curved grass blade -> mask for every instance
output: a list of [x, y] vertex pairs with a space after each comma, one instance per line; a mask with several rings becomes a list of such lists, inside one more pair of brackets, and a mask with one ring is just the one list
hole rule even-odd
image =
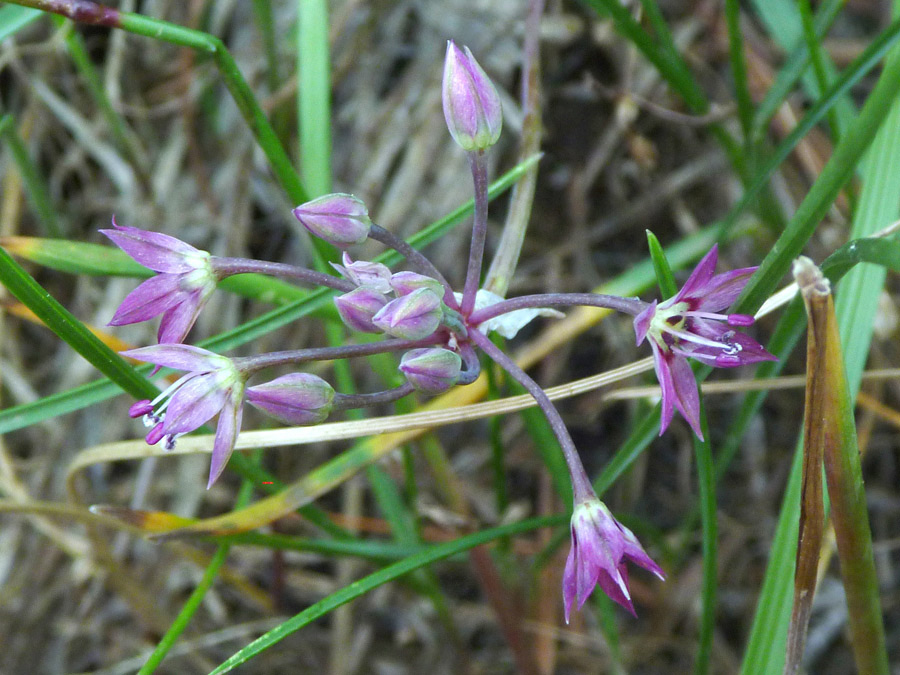
[[336, 592], [311, 606], [243, 648], [217, 667], [210, 675], [219, 675], [229, 672], [272, 646], [284, 638], [338, 607], [382, 585], [435, 562], [503, 537], [508, 537], [527, 532], [543, 527], [551, 527], [565, 524], [567, 516], [559, 515], [532, 519], [486, 530], [439, 545], [386, 567]]

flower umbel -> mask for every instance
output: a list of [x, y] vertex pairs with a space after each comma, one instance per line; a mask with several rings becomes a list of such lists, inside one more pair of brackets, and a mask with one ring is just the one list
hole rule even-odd
[[666, 579], [663, 571], [646, 553], [633, 533], [616, 520], [605, 505], [597, 497], [593, 496], [576, 504], [571, 521], [571, 547], [563, 575], [563, 591], [565, 618], [568, 624], [573, 603], [580, 609], [597, 584], [612, 599], [630, 612], [635, 614], [628, 587], [628, 576], [625, 562], [629, 561], [653, 573], [662, 580]]
[[245, 382], [245, 375], [238, 369], [233, 360], [198, 347], [178, 344], [164, 344], [120, 352], [125, 356], [142, 361], [188, 372], [153, 400], [139, 401], [132, 406], [129, 414], [133, 417], [143, 417], [145, 425], [151, 427], [146, 437], [147, 443], [153, 445], [164, 439], [166, 449], [173, 449], [178, 437], [198, 428], [218, 413], [219, 417], [212, 453], [211, 467], [208, 488], [214, 483], [224, 468], [232, 452], [240, 429]]
[[713, 247], [696, 267], [682, 288], [675, 296], [659, 304], [654, 302], [633, 320], [638, 345], [648, 338], [653, 352], [655, 368], [662, 392], [661, 435], [669, 425], [676, 409], [681, 413], [697, 436], [702, 439], [699, 415], [699, 395], [696, 380], [686, 358], [690, 357], [710, 366], [731, 367], [777, 359], [757, 342], [734, 328], [748, 326], [755, 322], [752, 316], [740, 314], [722, 314], [721, 311], [733, 303], [757, 268], [751, 267], [716, 275], [717, 245]]
[[113, 220], [114, 228], [100, 231], [137, 262], [159, 274], [143, 282], [128, 295], [117, 310], [109, 324], [115, 326], [142, 322], [162, 313], [162, 318], [158, 331], [158, 342], [163, 343], [179, 343], [184, 340], [216, 286], [217, 278], [212, 266], [210, 254], [168, 235], [119, 225]]

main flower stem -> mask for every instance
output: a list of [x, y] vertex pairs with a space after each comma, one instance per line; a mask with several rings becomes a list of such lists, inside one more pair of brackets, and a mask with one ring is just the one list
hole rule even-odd
[[487, 170], [484, 152], [471, 152], [468, 156], [473, 177], [474, 191], [474, 203], [473, 226], [467, 272], [461, 305], [461, 312], [464, 317], [468, 317], [473, 311], [480, 278], [486, 238], [488, 198], [487, 189]]
[[457, 309], [458, 305], [454, 297], [452, 288], [445, 278], [429, 259], [402, 239], [383, 227], [373, 223], [369, 232], [369, 237], [399, 252], [417, 272], [437, 280], [444, 286], [445, 291], [444, 302], [450, 306]]
[[538, 294], [518, 297], [503, 301], [475, 311], [469, 317], [468, 324], [474, 326], [501, 315], [521, 309], [581, 305], [611, 309], [635, 316], [646, 308], [648, 304], [634, 298], [626, 298], [617, 296], [591, 293], [553, 293], [551, 294]]
[[238, 369], [249, 376], [265, 368], [281, 365], [296, 364], [312, 361], [320, 361], [341, 359], [366, 356], [382, 353], [407, 350], [414, 348], [428, 346], [442, 342], [436, 335], [420, 340], [411, 340], [391, 339], [367, 343], [275, 352], [248, 357], [239, 357], [232, 359]]
[[308, 269], [287, 264], [239, 258], [213, 257], [211, 263], [215, 272], [222, 278], [236, 274], [251, 273], [257, 273], [275, 277], [288, 278], [304, 283], [316, 286], [323, 286], [344, 292], [354, 291], [357, 287], [355, 284], [345, 279]]
[[546, 417], [554, 434], [559, 442], [571, 476], [575, 505], [596, 495], [569, 433], [559, 413], [543, 389], [508, 356], [479, 331], [473, 329], [470, 333], [470, 339], [527, 390], [534, 399]]

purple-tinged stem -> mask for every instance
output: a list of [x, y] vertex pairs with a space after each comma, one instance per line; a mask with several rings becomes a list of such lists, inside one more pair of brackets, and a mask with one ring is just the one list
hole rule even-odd
[[579, 305], [605, 308], [636, 316], [647, 307], [647, 303], [634, 298], [626, 298], [610, 295], [587, 293], [552, 293], [522, 296], [502, 301], [475, 311], [469, 316], [468, 325], [474, 326], [507, 313], [521, 309]]
[[414, 271], [437, 280], [443, 285], [445, 290], [444, 303], [451, 307], [458, 310], [458, 304], [453, 294], [453, 289], [442, 274], [427, 257], [404, 240], [383, 227], [373, 223], [369, 232], [369, 237], [400, 253], [414, 269]]
[[378, 392], [362, 394], [347, 394], [335, 393], [332, 411], [363, 408], [384, 403], [390, 403], [398, 400], [414, 392], [414, 387], [408, 382], [407, 382], [395, 388]]
[[457, 384], [464, 385], [470, 384], [476, 380], [479, 375], [481, 370], [480, 361], [477, 353], [470, 342], [464, 342], [459, 345], [459, 349], [465, 368], [461, 371]]
[[546, 417], [554, 434], [559, 442], [571, 476], [575, 504], [596, 496], [570, 435], [559, 413], [543, 389], [508, 356], [479, 331], [470, 331], [470, 339], [529, 392]]
[[254, 273], [283, 278], [288, 278], [315, 286], [323, 286], [343, 292], [349, 292], [358, 288], [355, 284], [345, 279], [308, 269], [287, 264], [239, 258], [219, 257], [213, 257], [211, 263], [214, 271], [219, 278], [246, 273]]
[[322, 361], [367, 356], [386, 352], [401, 351], [438, 344], [444, 341], [443, 337], [436, 333], [428, 338], [413, 340], [391, 339], [367, 343], [275, 352], [248, 357], [238, 357], [233, 359], [236, 367], [248, 376], [265, 368], [282, 365], [297, 364], [312, 361]]
[[474, 184], [474, 204], [473, 227], [467, 271], [460, 310], [463, 316], [467, 317], [472, 313], [480, 280], [487, 228], [487, 210], [488, 206], [487, 177], [487, 168], [484, 152], [471, 152], [468, 156]]

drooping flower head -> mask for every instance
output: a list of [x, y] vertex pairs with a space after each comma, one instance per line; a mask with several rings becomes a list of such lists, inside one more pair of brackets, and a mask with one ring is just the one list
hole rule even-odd
[[666, 577], [662, 570], [646, 553], [633, 533], [614, 518], [608, 509], [595, 495], [576, 504], [571, 521], [571, 547], [564, 570], [563, 583], [563, 592], [565, 619], [568, 624], [573, 603], [580, 609], [597, 584], [612, 599], [630, 612], [635, 614], [628, 586], [627, 560], [649, 571], [662, 580]]
[[676, 409], [681, 413], [697, 436], [702, 439], [699, 416], [699, 395], [696, 380], [686, 358], [690, 357], [710, 366], [731, 367], [777, 359], [760, 344], [734, 328], [750, 326], [755, 321], [750, 315], [720, 313], [737, 299], [756, 267], [744, 268], [716, 275], [717, 245], [713, 247], [696, 267], [684, 285], [675, 296], [659, 304], [655, 301], [634, 319], [634, 326], [638, 345], [648, 338], [652, 349], [656, 373], [661, 386], [662, 398], [661, 435], [669, 425]]
[[475, 59], [468, 47], [459, 48], [452, 41], [448, 41], [443, 74], [442, 95], [443, 110], [448, 128], [453, 139], [467, 152], [484, 151], [498, 141], [502, 127], [502, 110], [499, 95], [490, 79]]
[[162, 313], [162, 318], [158, 331], [158, 342], [163, 343], [181, 343], [195, 322], [201, 310], [216, 287], [217, 277], [213, 268], [210, 254], [168, 235], [119, 225], [113, 220], [114, 228], [100, 231], [137, 262], [159, 274], [143, 282], [128, 295], [117, 310], [109, 324], [115, 326], [142, 322]]
[[212, 485], [222, 472], [232, 452], [241, 426], [242, 410], [246, 376], [231, 359], [198, 347], [179, 344], [164, 344], [124, 351], [123, 355], [137, 360], [188, 372], [153, 400], [138, 401], [130, 409], [131, 417], [143, 417], [145, 425], [151, 427], [146, 437], [147, 443], [153, 445], [163, 440], [167, 449], [173, 448], [178, 437], [197, 429], [215, 415], [219, 415], [212, 455], [208, 488]]

